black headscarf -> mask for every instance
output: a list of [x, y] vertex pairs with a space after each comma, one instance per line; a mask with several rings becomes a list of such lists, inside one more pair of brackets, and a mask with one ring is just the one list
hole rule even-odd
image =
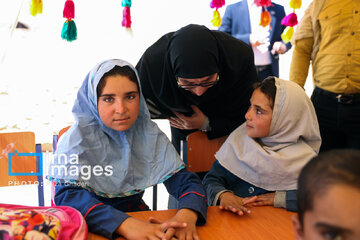
[[[188, 25], [175, 32], [167, 33], [146, 50], [136, 66], [139, 74], [142, 90], [153, 118], [166, 118], [174, 115], [172, 111], [177, 111], [189, 116], [193, 113], [191, 105], [197, 105], [209, 119], [212, 129], [218, 118], [227, 118], [224, 127], [232, 130], [244, 121], [244, 115], [247, 109], [252, 91], [252, 85], [257, 79], [252, 50], [247, 44], [223, 32], [210, 30], [204, 26], [196, 25]], [[202, 96], [197, 96], [177, 86], [177, 77], [188, 78], [199, 78], [219, 72], [219, 83], [210, 88]], [[239, 110], [236, 114], [232, 112]]]

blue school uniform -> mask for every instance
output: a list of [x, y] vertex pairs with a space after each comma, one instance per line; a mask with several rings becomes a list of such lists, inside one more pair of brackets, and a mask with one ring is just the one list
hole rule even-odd
[[[81, 187], [60, 185], [56, 186], [55, 205], [63, 205], [70, 206], [80, 211], [84, 217], [87, 223], [89, 231], [101, 235], [110, 239], [118, 237], [115, 231], [129, 216], [124, 212], [144, 211], [149, 209], [142, 199], [143, 192], [128, 197], [108, 198], [98, 196]], [[203, 225], [206, 221], [207, 206], [205, 202], [205, 192], [199, 178], [194, 174], [183, 169], [164, 182], [164, 184], [170, 194], [179, 200], [179, 209], [185, 208], [195, 210], [198, 214], [198, 218], [197, 225]]]
[[[217, 193], [226, 191], [230, 191], [237, 196], [244, 197], [248, 197], [255, 196], [267, 193], [274, 192], [272, 191], [268, 191], [262, 188], [256, 187], [256, 186], [245, 181], [233, 174], [225, 168], [216, 160], [213, 165], [210, 171], [208, 172], [203, 181], [207, 193], [207, 197], [209, 205], [218, 205], [220, 202], [214, 203]], [[287, 190], [286, 193], [286, 209], [290, 211], [297, 211], [297, 207], [296, 190]]]
[[[139, 86], [139, 114], [135, 122], [127, 130], [118, 131], [109, 127], [102, 122], [98, 112], [98, 105], [97, 86], [104, 75], [116, 67], [120, 71], [132, 70], [138, 78], [135, 68], [125, 61], [115, 59], [102, 62], [91, 70], [80, 88], [73, 108], [73, 112], [76, 122], [60, 139], [54, 158], [49, 167], [49, 179], [57, 183], [54, 200], [56, 205], [67, 205], [75, 208], [83, 214], [89, 227], [89, 231], [111, 238], [116, 237], [115, 230], [129, 217], [125, 212], [130, 211], [149, 210], [142, 198], [143, 193], [146, 188], [163, 182], [167, 188], [169, 193], [179, 200], [179, 209], [188, 208], [198, 213], [198, 219], [197, 224], [205, 224], [207, 207], [205, 193], [200, 180], [195, 174], [187, 172], [183, 162], [166, 136], [151, 119]], [[116, 116], [121, 115], [117, 111]]]
[[[223, 190], [229, 190], [239, 197], [248, 197], [275, 191], [274, 206], [283, 207], [292, 211], [296, 210], [296, 192], [299, 173], [305, 164], [317, 155], [321, 142], [320, 134], [315, 111], [311, 101], [301, 87], [292, 82], [275, 78], [264, 80], [269, 84], [274, 84], [276, 91], [272, 112], [267, 113], [255, 104], [261, 105], [260, 100], [254, 100], [247, 116], [247, 121], [232, 132], [219, 150], [214, 156], [217, 160], [208, 174], [204, 177], [204, 182], [209, 201], [212, 206]], [[261, 127], [255, 121], [270, 113], [272, 114], [268, 135], [263, 136], [257, 132]], [[261, 87], [255, 90], [262, 92]], [[263, 102], [264, 105], [270, 102]], [[253, 95], [252, 99], [257, 98]]]

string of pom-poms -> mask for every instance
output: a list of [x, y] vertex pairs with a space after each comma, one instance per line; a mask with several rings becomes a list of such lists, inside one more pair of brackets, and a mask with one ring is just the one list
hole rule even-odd
[[67, 19], [63, 25], [63, 26], [61, 34], [61, 38], [65, 40], [70, 42], [76, 40], [77, 38], [77, 28], [75, 23], [73, 19], [75, 18], [75, 6], [73, 0], [66, 0], [63, 12], [63, 17]]
[[122, 26], [126, 28], [131, 28], [131, 22], [132, 24], [130, 10], [132, 3], [132, 1], [130, 0], [123, 0], [121, 1], [122, 7], [124, 7], [123, 11], [123, 15]]
[[302, 1], [300, 0], [290, 0], [290, 8], [294, 9], [293, 10], [293, 12], [286, 16], [282, 19], [281, 24], [286, 26], [286, 27], [281, 35], [282, 40], [286, 43], [290, 41], [292, 39], [294, 31], [294, 25], [295, 27], [298, 23], [297, 16], [295, 12], [295, 9], [300, 9], [302, 4]]

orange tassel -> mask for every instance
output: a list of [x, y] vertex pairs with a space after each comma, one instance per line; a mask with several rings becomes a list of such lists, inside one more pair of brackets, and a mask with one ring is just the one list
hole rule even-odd
[[261, 15], [260, 24], [261, 26], [265, 27], [270, 24], [271, 20], [271, 17], [269, 12], [267, 11], [262, 11]]

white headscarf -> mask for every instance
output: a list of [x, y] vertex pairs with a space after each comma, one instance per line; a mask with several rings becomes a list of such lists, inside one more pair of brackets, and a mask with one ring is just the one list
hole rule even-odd
[[302, 88], [295, 83], [275, 78], [276, 93], [269, 136], [258, 139], [251, 138], [246, 133], [246, 122], [231, 133], [225, 142], [215, 156], [222, 166], [240, 178], [256, 186], [269, 191], [284, 190], [293, 190], [297, 188], [297, 179], [300, 171], [304, 165], [318, 153], [321, 144], [321, 140], [318, 123], [315, 111], [312, 103]]
[[[142, 191], [146, 188], [164, 181], [185, 166], [175, 149], [166, 136], [151, 119], [144, 98], [139, 88], [140, 101], [139, 114], [135, 123], [127, 131], [117, 131], [107, 127], [101, 120], [97, 108], [97, 87], [102, 76], [117, 66], [129, 66], [135, 73], [138, 80], [137, 70], [127, 62], [120, 60], [109, 60], [99, 64], [92, 69], [85, 79], [79, 91], [73, 108], [73, 112], [76, 122], [64, 135], [59, 142], [54, 160], [49, 169], [49, 177], [52, 181], [77, 183], [101, 196], [112, 197], [120, 197], [135, 194]], [[88, 173], [89, 165], [92, 172], [90, 179], [78, 172], [85, 169]], [[78, 155], [78, 162], [73, 158]], [[102, 167], [102, 175], [99, 167], [95, 165]], [[109, 169], [109, 165], [112, 169], [112, 175]], [[97, 168], [97, 174], [93, 172]]]

